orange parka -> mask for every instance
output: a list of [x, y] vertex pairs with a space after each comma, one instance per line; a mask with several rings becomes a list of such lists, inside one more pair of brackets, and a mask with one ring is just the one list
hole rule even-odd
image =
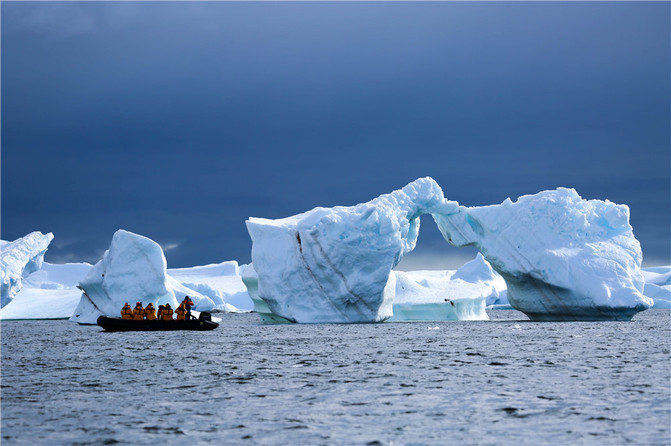
[[180, 304], [176, 310], [176, 315], [177, 313], [176, 320], [185, 320], [186, 313], [186, 309], [184, 305], [182, 304]]
[[144, 319], [144, 309], [140, 303], [139, 302], [133, 310], [133, 320], [138, 320], [140, 321]]
[[121, 313], [122, 319], [127, 320], [132, 320], [133, 318], [133, 311], [128, 303], [125, 303], [122, 309], [121, 308]]
[[145, 318], [149, 321], [153, 321], [157, 319], [155, 309], [152, 303], [150, 302], [144, 310], [144, 314]]
[[172, 314], [173, 316], [173, 311], [171, 307], [167, 304], [166, 305], [161, 314], [161, 320], [173, 320]]

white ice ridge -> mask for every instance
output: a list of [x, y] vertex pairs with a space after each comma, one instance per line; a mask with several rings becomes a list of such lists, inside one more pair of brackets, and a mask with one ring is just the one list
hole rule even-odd
[[401, 189], [379, 197], [369, 202], [350, 207], [316, 208], [305, 213], [278, 220], [251, 218], [246, 222], [253, 243], [252, 260], [257, 279], [257, 293], [273, 314], [294, 322], [380, 322], [392, 316], [392, 306], [396, 285], [391, 271], [404, 255], [416, 246], [421, 214], [445, 212], [446, 203], [440, 186], [431, 178], [421, 178]]
[[145, 307], [150, 301], [156, 306], [167, 303], [174, 307], [187, 295], [194, 300], [194, 311], [209, 311], [215, 306], [211, 299], [183, 285], [167, 274], [166, 259], [160, 246], [150, 239], [124, 230], [119, 230], [114, 234], [110, 247], [104, 254], [103, 259], [96, 264], [78, 286], [83, 292], [80, 302], [70, 320], [84, 324], [95, 324], [99, 315], [118, 316], [125, 301], [133, 304], [140, 300]]
[[3, 307], [9, 303], [19, 291], [22, 287], [22, 280], [31, 273], [37, 270], [42, 266], [44, 255], [53, 237], [53, 233], [42, 234], [41, 232], [35, 231], [23, 237], [11, 242], [1, 242], [0, 247], [0, 307]]
[[574, 189], [560, 188], [520, 197], [515, 203], [508, 199], [499, 205], [466, 208], [453, 201], [451, 211], [433, 215], [445, 239], [459, 247], [472, 245], [479, 249], [492, 266], [506, 280], [509, 302], [513, 307], [525, 313], [533, 320], [628, 320], [636, 313], [650, 307], [654, 302], [643, 295], [644, 280], [641, 271], [642, 252], [629, 223], [629, 207], [606, 201], [582, 199]]
[[253, 309], [253, 303], [241, 278], [239, 265], [237, 261], [227, 261], [222, 263], [186, 268], [168, 268], [168, 274], [187, 287], [209, 297], [214, 303], [214, 309], [227, 312], [248, 311]]
[[644, 294], [648, 297], [654, 299], [654, 304], [653, 308], [658, 309], [671, 309], [671, 266], [660, 266], [656, 267], [643, 268], [642, 272], [645, 280]]
[[476, 258], [464, 265], [456, 271], [414, 271], [408, 272], [394, 271], [396, 278], [396, 290], [391, 321], [432, 320], [488, 320], [486, 305], [500, 300], [506, 288], [503, 278], [495, 272], [480, 253]]

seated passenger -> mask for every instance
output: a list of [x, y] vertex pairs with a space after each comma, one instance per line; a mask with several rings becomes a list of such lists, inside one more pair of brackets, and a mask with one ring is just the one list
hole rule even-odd
[[121, 310], [121, 313], [122, 319], [127, 320], [132, 320], [133, 318], [133, 312], [129, 304], [129, 303], [126, 302]]
[[164, 309], [164, 305], [159, 305], [157, 314], [157, 318], [158, 320], [162, 320], [161, 316]]
[[170, 305], [171, 304], [165, 304], [164, 308], [161, 314], [161, 320], [168, 321], [173, 320], [173, 311]]
[[144, 313], [146, 320], [153, 321], [157, 319], [155, 313], [155, 309], [152, 303], [150, 302], [144, 310]]
[[135, 307], [133, 310], [133, 320], [140, 321], [144, 320], [144, 309], [141, 302], [137, 302]]
[[185, 308], [183, 303], [179, 305], [175, 311], [177, 315], [176, 320], [181, 321], [185, 320], [185, 316], [187, 312]]

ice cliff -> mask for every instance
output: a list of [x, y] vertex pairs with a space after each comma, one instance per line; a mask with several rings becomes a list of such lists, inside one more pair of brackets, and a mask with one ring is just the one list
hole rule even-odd
[[379, 197], [369, 202], [350, 207], [316, 208], [305, 213], [282, 219], [250, 218], [246, 223], [252, 242], [252, 262], [256, 278], [256, 293], [273, 314], [294, 322], [380, 322], [392, 316], [392, 304], [396, 287], [395, 278], [391, 271], [404, 255], [415, 247], [422, 214], [444, 212], [445, 202], [442, 190], [432, 178], [423, 178], [410, 183], [402, 189]]
[[35, 231], [21, 238], [11, 242], [7, 242], [3, 241], [0, 245], [0, 308], [9, 304], [22, 287], [22, 283], [23, 279], [33, 272], [41, 268], [44, 256], [53, 237], [53, 233], [42, 234], [41, 232]]
[[139, 300], [146, 306], [150, 301], [156, 306], [167, 303], [174, 307], [187, 295], [191, 297], [195, 303], [194, 310], [201, 311], [210, 311], [214, 306], [214, 302], [209, 298], [185, 286], [167, 274], [166, 261], [161, 247], [151, 239], [121, 229], [114, 234], [110, 247], [100, 261], [92, 267], [88, 274], [77, 286], [83, 291], [81, 299], [70, 320], [84, 324], [95, 324], [99, 315], [118, 316], [121, 308], [125, 302], [133, 303]]
[[584, 200], [572, 189], [561, 188], [520, 197], [515, 203], [508, 199], [499, 205], [467, 208], [450, 201], [451, 211], [433, 215], [445, 239], [459, 247], [472, 245], [479, 249], [492, 266], [505, 280], [510, 304], [534, 320], [628, 320], [636, 313], [650, 307], [654, 302], [642, 294], [644, 282], [640, 267], [642, 258], [640, 244], [635, 238], [629, 222], [629, 210], [627, 206], [599, 200]]

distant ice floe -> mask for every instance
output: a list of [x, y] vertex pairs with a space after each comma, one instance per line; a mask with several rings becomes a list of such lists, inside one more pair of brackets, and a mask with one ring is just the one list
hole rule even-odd
[[237, 261], [227, 261], [222, 263], [184, 268], [168, 268], [168, 274], [183, 285], [208, 297], [214, 302], [214, 310], [232, 312], [253, 310], [253, 303], [241, 278], [240, 267]]
[[503, 278], [495, 272], [482, 255], [478, 254], [476, 258], [465, 264], [456, 271], [414, 271], [408, 272], [394, 271], [396, 278], [396, 290], [391, 321], [428, 320], [489, 320], [485, 306], [500, 302], [505, 293], [506, 288]]
[[23, 237], [11, 242], [7, 242], [3, 241], [0, 245], [0, 308], [9, 304], [22, 287], [24, 278], [41, 268], [44, 256], [53, 237], [53, 233], [42, 234], [41, 232], [35, 231]]
[[70, 317], [80, 300], [82, 292], [75, 286], [86, 275], [93, 265], [85, 263], [51, 264], [45, 261], [39, 270], [30, 274], [23, 282], [23, 288], [19, 291], [11, 302], [0, 310], [0, 320], [49, 319], [66, 319]]
[[648, 297], [654, 299], [654, 309], [671, 309], [671, 266], [661, 266], [657, 267], [642, 268], [642, 272], [645, 282], [644, 294]]
[[574, 189], [559, 189], [521, 197], [515, 203], [508, 199], [499, 205], [467, 208], [456, 204], [450, 212], [433, 215], [446, 240], [458, 247], [473, 245], [478, 249], [507, 283], [507, 296], [510, 304], [533, 320], [629, 320], [636, 313], [652, 306], [653, 300], [643, 295], [644, 280], [641, 271], [642, 254], [639, 242], [635, 238], [629, 222], [629, 210], [627, 206], [599, 200], [583, 200]]

